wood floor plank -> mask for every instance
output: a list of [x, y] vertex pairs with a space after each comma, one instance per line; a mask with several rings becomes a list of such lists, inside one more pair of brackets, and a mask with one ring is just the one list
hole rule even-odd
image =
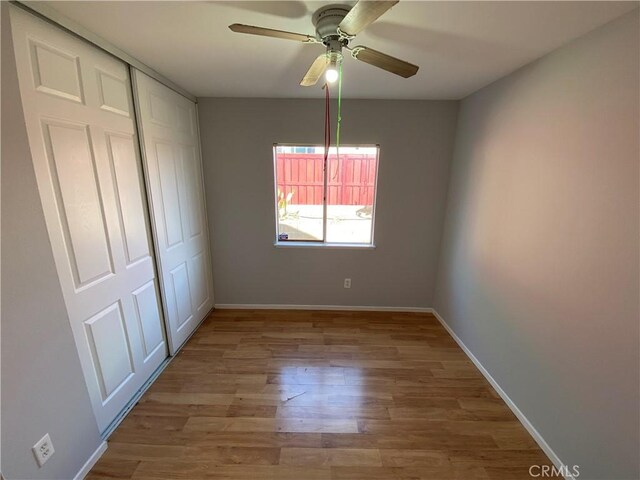
[[142, 403], [146, 401], [167, 404], [192, 405], [228, 405], [232, 403], [235, 397], [234, 394], [222, 394], [200, 393], [150, 393], [149, 395], [142, 399]]
[[332, 467], [332, 480], [405, 480], [409, 479], [414, 480], [487, 480], [490, 478], [484, 468], [480, 467], [463, 468], [441, 467]]
[[208, 480], [227, 480], [229, 479], [240, 480], [332, 480], [331, 471], [329, 468], [316, 468], [285, 466], [252, 466], [236, 465], [219, 467], [211, 470], [206, 478]]
[[490, 385], [431, 314], [378, 312], [224, 310], [213, 312], [111, 436], [108, 450], [89, 473], [88, 479], [157, 480], [301, 480], [392, 480], [451, 479], [513, 480], [528, 478], [530, 465], [551, 465], [548, 459]]
[[129, 460], [110, 455], [105, 454], [100, 460], [92, 469], [85, 479], [85, 480], [130, 479], [141, 462], [138, 460]]
[[[321, 434], [317, 433], [266, 432], [193, 432], [188, 435], [192, 438], [188, 445], [208, 447], [217, 447], [222, 446], [256, 448], [278, 448], [291, 447], [314, 448], [321, 448], [322, 440]], [[194, 433], [200, 433], [200, 435], [194, 435]]]
[[278, 432], [301, 433], [356, 433], [358, 429], [357, 421], [350, 419], [327, 419], [305, 418], [266, 418], [244, 417], [190, 417], [184, 427], [184, 431], [201, 431], [214, 432], [218, 431], [241, 432]]
[[180, 445], [152, 445], [137, 443], [126, 443], [111, 441], [108, 446], [108, 455], [118, 460], [141, 461], [157, 461], [178, 460], [186, 454], [188, 447]]
[[205, 480], [215, 465], [211, 463], [174, 460], [173, 461], [157, 462], [140, 462], [131, 478], [134, 480]]
[[440, 467], [453, 465], [449, 459], [448, 451], [434, 450], [388, 449], [384, 449], [380, 451], [382, 464], [385, 466], [406, 467]]
[[352, 407], [346, 406], [298, 406], [285, 405], [277, 407], [276, 416], [286, 418], [306, 418], [329, 419], [390, 419], [388, 408], [379, 406], [358, 406]]
[[277, 408], [276, 406], [262, 405], [230, 405], [226, 413], [226, 417], [249, 417], [272, 418], [276, 416]]
[[204, 459], [217, 466], [222, 465], [274, 465], [278, 464], [280, 455], [280, 448], [274, 447], [241, 447], [235, 446], [231, 447], [225, 446], [226, 447], [219, 446], [215, 447], [207, 446], [190, 446], [185, 448], [181, 458], [183, 460], [189, 460], [200, 461]]
[[333, 449], [311, 448], [283, 448], [281, 451], [279, 465], [289, 465], [315, 467], [338, 466], [383, 466], [379, 449]]
[[225, 405], [171, 404], [146, 401], [139, 403], [129, 415], [134, 416], [142, 415], [147, 416], [179, 416], [183, 415], [188, 417], [191, 416], [226, 416], [230, 407]]

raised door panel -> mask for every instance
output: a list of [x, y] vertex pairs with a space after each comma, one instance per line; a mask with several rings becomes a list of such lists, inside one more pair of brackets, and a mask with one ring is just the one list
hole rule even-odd
[[209, 298], [209, 294], [207, 286], [207, 260], [204, 252], [201, 252], [192, 257], [190, 270], [191, 276], [191, 282], [194, 286], [191, 298], [194, 311], [200, 311], [206, 304]]
[[97, 69], [97, 82], [100, 104], [101, 109], [121, 115], [129, 117], [130, 113], [129, 85], [127, 78], [120, 78], [110, 73]]
[[170, 272], [173, 295], [176, 307], [176, 324], [177, 330], [180, 330], [188, 321], [192, 319], [191, 296], [191, 290], [186, 263], [182, 263]]
[[29, 39], [33, 80], [36, 90], [42, 92], [77, 102], [83, 102], [79, 60], [77, 55], [71, 53], [34, 39]]
[[183, 227], [179, 189], [178, 165], [176, 163], [175, 149], [173, 145], [163, 142], [156, 142], [154, 158], [156, 162], [159, 180], [160, 206], [162, 213], [164, 228], [164, 234], [167, 249], [173, 247], [183, 242]]
[[170, 102], [161, 94], [154, 92], [150, 92], [148, 97], [149, 113], [149, 120], [159, 126], [171, 128], [175, 125], [175, 112]]
[[133, 136], [113, 133], [107, 133], [107, 144], [111, 168], [118, 207], [118, 214], [125, 246], [125, 251], [128, 265], [140, 260], [149, 256], [149, 249], [148, 230], [144, 208], [144, 200], [138, 166], [135, 141]]
[[88, 341], [92, 357], [95, 374], [100, 385], [102, 400], [107, 401], [110, 396], [130, 379], [134, 373], [134, 364], [120, 303], [115, 303], [85, 322]]
[[96, 176], [96, 168], [87, 126], [58, 123], [43, 122], [45, 145], [48, 153], [54, 189], [58, 197], [59, 205], [58, 215], [65, 238], [70, 265], [75, 281], [75, 288], [78, 289], [98, 279], [114, 273], [103, 208]]
[[201, 234], [203, 225], [202, 217], [201, 186], [200, 178], [198, 174], [198, 165], [194, 147], [190, 146], [181, 146], [181, 152], [182, 164], [184, 173], [186, 196], [188, 200], [187, 211], [187, 215], [189, 222], [189, 231], [191, 238]]
[[175, 106], [177, 130], [186, 134], [189, 136], [193, 136], [194, 132], [194, 127], [191, 112], [189, 106], [181, 105], [178, 104]]
[[162, 329], [162, 322], [158, 307], [158, 301], [154, 282], [149, 282], [132, 293], [136, 310], [136, 314], [142, 336], [144, 351], [144, 357], [146, 362], [164, 343]]

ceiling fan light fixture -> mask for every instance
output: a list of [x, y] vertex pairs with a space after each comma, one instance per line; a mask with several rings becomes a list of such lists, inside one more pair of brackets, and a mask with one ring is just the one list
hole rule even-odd
[[338, 51], [332, 51], [328, 53], [329, 61], [329, 65], [325, 73], [325, 78], [328, 83], [334, 83], [338, 80], [339, 76], [339, 66], [342, 59], [342, 54]]
[[335, 83], [339, 77], [339, 73], [336, 67], [332, 66], [326, 70], [325, 77], [327, 82], [330, 83]]

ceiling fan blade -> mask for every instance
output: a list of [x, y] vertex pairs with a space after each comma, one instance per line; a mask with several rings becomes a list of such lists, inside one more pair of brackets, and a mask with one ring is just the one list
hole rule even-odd
[[396, 58], [370, 48], [362, 46], [358, 46], [351, 49], [351, 54], [356, 59], [385, 70], [405, 78], [408, 78], [416, 74], [419, 68], [418, 66], [412, 64]]
[[398, 0], [383, 0], [379, 1], [367, 0], [359, 0], [356, 4], [343, 19], [339, 25], [340, 31], [349, 36], [355, 36], [376, 20], [388, 10], [400, 1]]
[[309, 69], [300, 83], [301, 86], [311, 86], [315, 85], [323, 74], [327, 67], [328, 63], [328, 59], [326, 54], [321, 54], [323, 55], [318, 56]]
[[260, 27], [241, 24], [233, 24], [228, 27], [232, 32], [265, 36], [290, 40], [299, 41], [305, 43], [320, 43], [315, 37], [308, 35], [285, 31]]

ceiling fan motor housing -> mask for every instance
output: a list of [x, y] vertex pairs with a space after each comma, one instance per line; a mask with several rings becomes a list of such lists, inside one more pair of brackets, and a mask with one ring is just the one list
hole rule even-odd
[[338, 26], [349, 12], [352, 7], [341, 5], [330, 5], [317, 10], [313, 16], [313, 22], [316, 28], [316, 34], [328, 48], [329, 52], [335, 51], [340, 52], [342, 47], [348, 45], [348, 39], [339, 33]]

